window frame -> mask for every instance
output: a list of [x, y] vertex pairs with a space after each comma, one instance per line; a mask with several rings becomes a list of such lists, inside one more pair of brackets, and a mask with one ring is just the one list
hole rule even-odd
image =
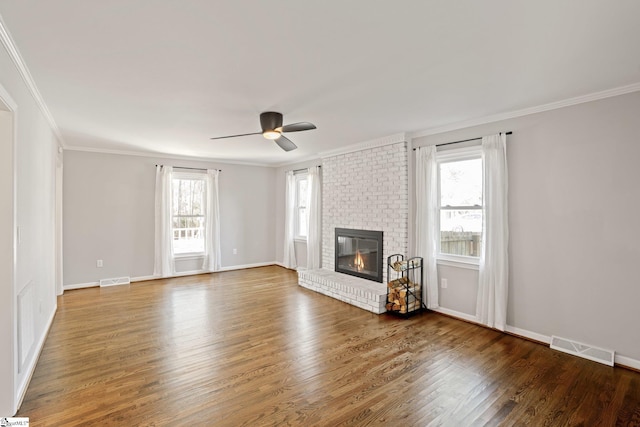
[[[444, 163], [450, 163], [462, 161], [480, 159], [484, 169], [484, 163], [481, 144], [468, 147], [448, 149], [442, 151], [438, 151], [436, 155], [437, 169], [437, 204], [436, 227], [437, 231], [436, 242], [436, 262], [440, 265], [456, 266], [465, 268], [478, 269], [480, 261], [480, 256], [472, 256], [442, 253], [441, 250], [441, 214], [443, 206], [441, 206], [441, 190], [442, 186], [440, 165]], [[481, 182], [482, 192], [482, 205], [466, 206], [447, 206], [445, 210], [475, 210], [484, 211], [484, 187]], [[482, 238], [484, 241], [484, 226], [482, 230]], [[481, 179], [485, 179], [482, 175]]]
[[[300, 181], [307, 181], [307, 193], [308, 191], [308, 172], [300, 172], [294, 174], [295, 182], [295, 192], [294, 215], [294, 240], [301, 242], [307, 242], [308, 236], [308, 230], [306, 230], [306, 235], [300, 235], [300, 210], [301, 209], [300, 202], [301, 202], [300, 197], [299, 185]], [[308, 216], [308, 207], [305, 202], [304, 210], [305, 209]]]
[[[208, 205], [207, 200], [207, 181], [205, 173], [192, 172], [174, 171], [172, 175], [171, 186], [171, 215], [170, 220], [172, 235], [173, 237], [174, 228], [173, 226], [175, 217], [187, 217], [183, 215], [178, 215], [174, 216], [173, 209], [173, 200], [174, 180], [196, 180], [203, 181], [203, 204], [202, 208], [203, 214], [196, 217], [203, 217], [203, 238], [204, 242], [203, 247], [203, 251], [175, 253], [172, 243], [172, 255], [174, 259], [180, 259], [184, 260], [189, 258], [194, 259], [201, 258], [206, 256], [206, 249], [207, 245], [206, 238], [207, 233], [206, 228], [207, 209]], [[172, 242], [174, 241], [172, 236]]]

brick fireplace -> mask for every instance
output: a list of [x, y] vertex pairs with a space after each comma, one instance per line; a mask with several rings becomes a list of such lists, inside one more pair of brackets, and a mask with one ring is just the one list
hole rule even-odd
[[[380, 305], [380, 299], [386, 295], [386, 270], [384, 263], [389, 255], [398, 253], [406, 254], [408, 249], [408, 170], [407, 145], [403, 134], [359, 145], [358, 150], [330, 155], [323, 158], [322, 217], [322, 270], [299, 271], [299, 281], [301, 285], [376, 313], [384, 312], [384, 302]], [[335, 228], [347, 228], [357, 230], [375, 230], [384, 233], [384, 242], [382, 250], [382, 284], [336, 272]]]

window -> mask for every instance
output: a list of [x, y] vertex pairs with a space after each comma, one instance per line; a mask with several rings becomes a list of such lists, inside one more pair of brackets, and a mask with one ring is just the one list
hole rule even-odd
[[200, 174], [186, 173], [175, 173], [172, 182], [172, 202], [171, 206], [172, 214], [173, 248], [174, 255], [201, 254], [205, 252], [205, 210], [206, 178]]
[[304, 173], [295, 175], [296, 180], [295, 199], [295, 239], [306, 240], [308, 233], [308, 226], [307, 197], [308, 177], [306, 173]]
[[471, 149], [465, 149], [446, 151], [438, 154], [439, 212], [439, 229], [438, 250], [439, 258], [464, 260], [459, 257], [467, 257], [465, 260], [475, 262], [474, 258], [478, 258], [482, 247], [483, 205], [483, 177], [481, 152], [478, 146]]

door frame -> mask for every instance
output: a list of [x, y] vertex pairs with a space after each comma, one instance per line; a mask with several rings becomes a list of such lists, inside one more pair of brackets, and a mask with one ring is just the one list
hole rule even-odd
[[[9, 323], [0, 322], [0, 329], [4, 334], [11, 335], [11, 340], [2, 344], [0, 348], [3, 353], [0, 358], [12, 361], [8, 367], [0, 365], [0, 370], [5, 378], [10, 378], [10, 384], [5, 384], [2, 388], [10, 392], [10, 396], [0, 394], [0, 412], [7, 410], [10, 415], [14, 415], [17, 411], [18, 407], [17, 389], [18, 363], [17, 351], [18, 347], [16, 281], [17, 247], [19, 232], [17, 225], [17, 180], [16, 175], [17, 155], [16, 151], [17, 131], [17, 104], [0, 83], [0, 113], [11, 115], [7, 121], [11, 125], [5, 130], [0, 129], [1, 134], [6, 132], [8, 145], [3, 143], [0, 148], [6, 160], [0, 168], [1, 180], [9, 184], [8, 194], [1, 196], [9, 201], [10, 213], [0, 221], [0, 227], [5, 228], [0, 233], [10, 235], [10, 255], [8, 260], [0, 260], [2, 264], [0, 286], [8, 281], [9, 286], [0, 291], [6, 301], [4, 293], [9, 299], [10, 303], [2, 308], [9, 312]], [[0, 135], [0, 140], [5, 140], [4, 135]], [[8, 369], [12, 372], [3, 372]]]

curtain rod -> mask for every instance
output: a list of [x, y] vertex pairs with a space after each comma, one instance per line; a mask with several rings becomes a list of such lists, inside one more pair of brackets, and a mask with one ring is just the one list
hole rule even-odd
[[[300, 172], [306, 171], [309, 169], [307, 168], [303, 168], [301, 169], [293, 170], [291, 171], [295, 173]], [[322, 165], [318, 165], [319, 168], [322, 168]]]
[[[183, 169], [192, 170], [196, 170], [205, 171], [208, 169], [204, 168], [197, 168], [189, 167], [173, 166], [173, 168]], [[165, 165], [160, 165], [156, 164], [155, 166], [163, 166]], [[216, 169], [220, 172], [223, 171], [220, 169]]]
[[[444, 146], [466, 142], [478, 140], [482, 140], [482, 137], [476, 137], [478, 138], [473, 138], [462, 140], [444, 143], [438, 144], [436, 144], [436, 147]], [[510, 135], [514, 132], [511, 131], [507, 131], [509, 132], [504, 132], [505, 135]], [[415, 151], [417, 147], [412, 149]]]

